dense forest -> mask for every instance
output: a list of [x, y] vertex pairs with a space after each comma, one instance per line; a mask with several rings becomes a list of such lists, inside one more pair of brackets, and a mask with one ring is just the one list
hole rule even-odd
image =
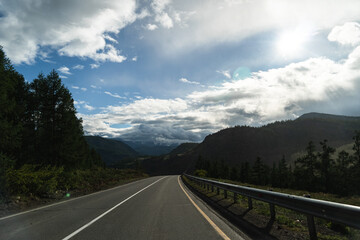
[[317, 144], [327, 138], [329, 146], [338, 147], [351, 143], [355, 131], [360, 129], [360, 117], [353, 117], [314, 113], [307, 113], [294, 120], [278, 121], [260, 127], [240, 126], [233, 127], [221, 130], [218, 132], [207, 136], [204, 140], [188, 157], [193, 157], [195, 161], [199, 155], [205, 158], [212, 159], [220, 161], [222, 159], [231, 166], [246, 160], [253, 164], [257, 157], [261, 158], [263, 162], [270, 166], [284, 155], [288, 161], [297, 159], [291, 155], [303, 150], [307, 143], [311, 140]]
[[210, 161], [199, 156], [195, 168], [195, 175], [206, 177], [227, 179], [259, 185], [269, 185], [274, 187], [300, 189], [312, 192], [320, 192], [333, 193], [341, 195], [353, 195], [360, 194], [360, 131], [356, 131], [353, 138], [354, 142], [353, 147], [354, 152], [351, 154], [343, 150], [335, 156], [335, 148], [331, 147], [326, 140], [319, 142], [319, 151], [317, 151], [315, 143], [311, 140], [305, 148], [306, 153], [295, 161], [295, 166], [293, 169], [288, 164], [284, 156], [270, 167], [264, 163], [260, 157], [257, 157], [255, 161], [251, 164], [247, 161], [243, 162], [239, 165], [230, 167], [223, 161]]
[[69, 91], [62, 83], [58, 73], [54, 70], [47, 75], [41, 73], [30, 83], [25, 81], [23, 76], [15, 70], [10, 61], [5, 55], [4, 51], [0, 47], [0, 199], [8, 195], [21, 193], [30, 194], [48, 194], [58, 189], [68, 189], [81, 182], [87, 182], [86, 178], [94, 177], [95, 173], [91, 174], [89, 169], [96, 169], [100, 175], [105, 173], [100, 171], [104, 168], [104, 163], [94, 149], [89, 147], [83, 135], [82, 121], [76, 117], [76, 110], [74, 106], [74, 101]]

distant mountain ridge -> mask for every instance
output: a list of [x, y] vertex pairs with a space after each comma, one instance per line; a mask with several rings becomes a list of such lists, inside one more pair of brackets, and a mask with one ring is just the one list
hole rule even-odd
[[318, 119], [333, 120], [337, 121], [341, 120], [346, 121], [358, 121], [360, 117], [353, 116], [337, 115], [328, 114], [322, 113], [310, 112], [312, 113], [307, 113], [300, 116], [298, 119]]
[[199, 143], [183, 143], [181, 144], [170, 152], [169, 155], [179, 155], [187, 153], [189, 151], [190, 151], [195, 148], [198, 144]]
[[142, 141], [125, 141], [118, 138], [114, 140], [116, 140], [124, 142], [136, 151], [141, 155], [148, 156], [157, 156], [165, 154], [167, 154], [177, 147], [179, 145], [177, 144], [165, 145], [161, 145], [150, 142]]
[[123, 168], [133, 164], [133, 159], [140, 155], [136, 151], [126, 144], [122, 142], [117, 140], [104, 138], [97, 136], [84, 136], [89, 145], [95, 149], [100, 155], [105, 164], [110, 167], [118, 167]]
[[174, 156], [168, 159], [156, 160], [151, 163], [149, 162], [143, 164], [146, 166], [151, 166], [151, 170], [155, 170], [154, 174], [167, 173], [180, 173], [188, 169], [193, 168], [195, 163], [199, 156], [210, 161], [218, 160], [222, 160], [231, 165], [236, 165], [242, 162], [247, 161], [251, 163], [255, 161], [256, 157], [261, 157], [263, 161], [269, 165], [281, 159], [283, 154], [288, 160], [292, 154], [304, 150], [310, 140], [318, 146], [320, 141], [327, 139], [330, 146], [337, 147], [351, 143], [356, 130], [360, 130], [360, 117], [352, 117], [318, 113], [307, 113], [294, 120], [282, 121], [271, 123], [261, 127], [238, 126], [225, 129], [213, 134], [208, 135], [203, 142], [187, 153], [182, 156]]

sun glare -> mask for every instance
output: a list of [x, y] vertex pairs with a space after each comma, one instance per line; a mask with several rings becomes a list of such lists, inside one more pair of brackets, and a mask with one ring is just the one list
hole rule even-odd
[[277, 41], [277, 50], [282, 57], [289, 58], [297, 57], [297, 56], [301, 55], [304, 49], [304, 45], [308, 39], [308, 35], [309, 36], [307, 32], [302, 30], [290, 30], [292, 31], [288, 31], [281, 33]]

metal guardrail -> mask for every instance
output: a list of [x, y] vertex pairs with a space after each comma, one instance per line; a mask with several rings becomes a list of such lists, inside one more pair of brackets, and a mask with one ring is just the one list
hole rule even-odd
[[215, 186], [217, 189], [217, 194], [219, 194], [221, 188], [224, 192], [225, 198], [227, 198], [227, 191], [234, 193], [234, 200], [235, 202], [238, 194], [248, 197], [248, 208], [252, 210], [252, 199], [254, 199], [269, 203], [270, 211], [272, 220], [275, 220], [275, 205], [279, 206], [305, 214], [307, 217], [307, 221], [310, 237], [310, 239], [317, 239], [316, 229], [314, 221], [314, 217], [322, 218], [328, 220], [349, 226], [355, 228], [360, 229], [360, 207], [349, 205], [314, 199], [264, 190], [247, 187], [231, 184], [201, 178], [186, 174], [182, 174], [191, 180], [202, 184], [207, 187], [208, 191], [210, 186], [211, 186], [213, 192]]

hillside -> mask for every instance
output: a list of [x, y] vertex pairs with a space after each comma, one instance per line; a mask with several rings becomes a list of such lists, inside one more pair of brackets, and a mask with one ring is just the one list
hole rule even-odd
[[182, 143], [168, 154], [153, 157], [142, 160], [142, 166], [147, 173], [155, 175], [158, 174], [175, 174], [182, 173], [185, 166], [187, 166], [181, 158], [191, 151], [200, 144], [196, 143]]
[[126, 144], [120, 141], [112, 139], [108, 139], [97, 136], [86, 136], [85, 138], [89, 145], [95, 149], [100, 155], [105, 164], [110, 167], [115, 166], [121, 168], [123, 168], [133, 163], [133, 159], [139, 155], [136, 151]]
[[183, 143], [181, 144], [170, 152], [169, 155], [179, 155], [184, 154], [189, 151], [195, 148], [198, 144], [199, 143]]
[[[202, 143], [183, 156], [175, 156], [168, 159], [154, 161], [153, 164], [158, 165], [157, 173], [168, 171], [172, 173], [180, 173], [187, 169], [191, 169], [200, 155], [203, 159], [214, 160], [222, 160], [231, 165], [236, 165], [245, 161], [254, 162], [257, 156], [261, 157], [264, 162], [269, 165], [281, 159], [283, 154], [288, 160], [292, 154], [302, 151], [311, 139], [317, 145], [322, 140], [327, 139], [330, 146], [337, 147], [351, 143], [355, 130], [360, 130], [360, 117], [352, 117], [315, 113], [303, 114], [299, 119], [271, 123], [261, 127], [238, 126], [222, 130], [216, 133], [207, 136]], [[150, 163], [145, 164], [150, 166]]]
[[201, 145], [199, 145], [192, 154], [200, 155], [209, 159], [222, 159], [231, 164], [235, 164], [244, 161], [253, 162], [259, 155], [264, 161], [269, 164], [280, 159], [283, 154], [288, 158], [293, 153], [304, 149], [308, 142], [311, 140], [317, 144], [322, 140], [327, 139], [330, 145], [336, 147], [352, 142], [355, 130], [360, 130], [360, 117], [350, 117], [319, 114], [311, 114], [306, 114], [293, 121], [276, 122], [259, 128], [249, 127], [236, 127], [222, 130], [217, 133], [207, 136]]

